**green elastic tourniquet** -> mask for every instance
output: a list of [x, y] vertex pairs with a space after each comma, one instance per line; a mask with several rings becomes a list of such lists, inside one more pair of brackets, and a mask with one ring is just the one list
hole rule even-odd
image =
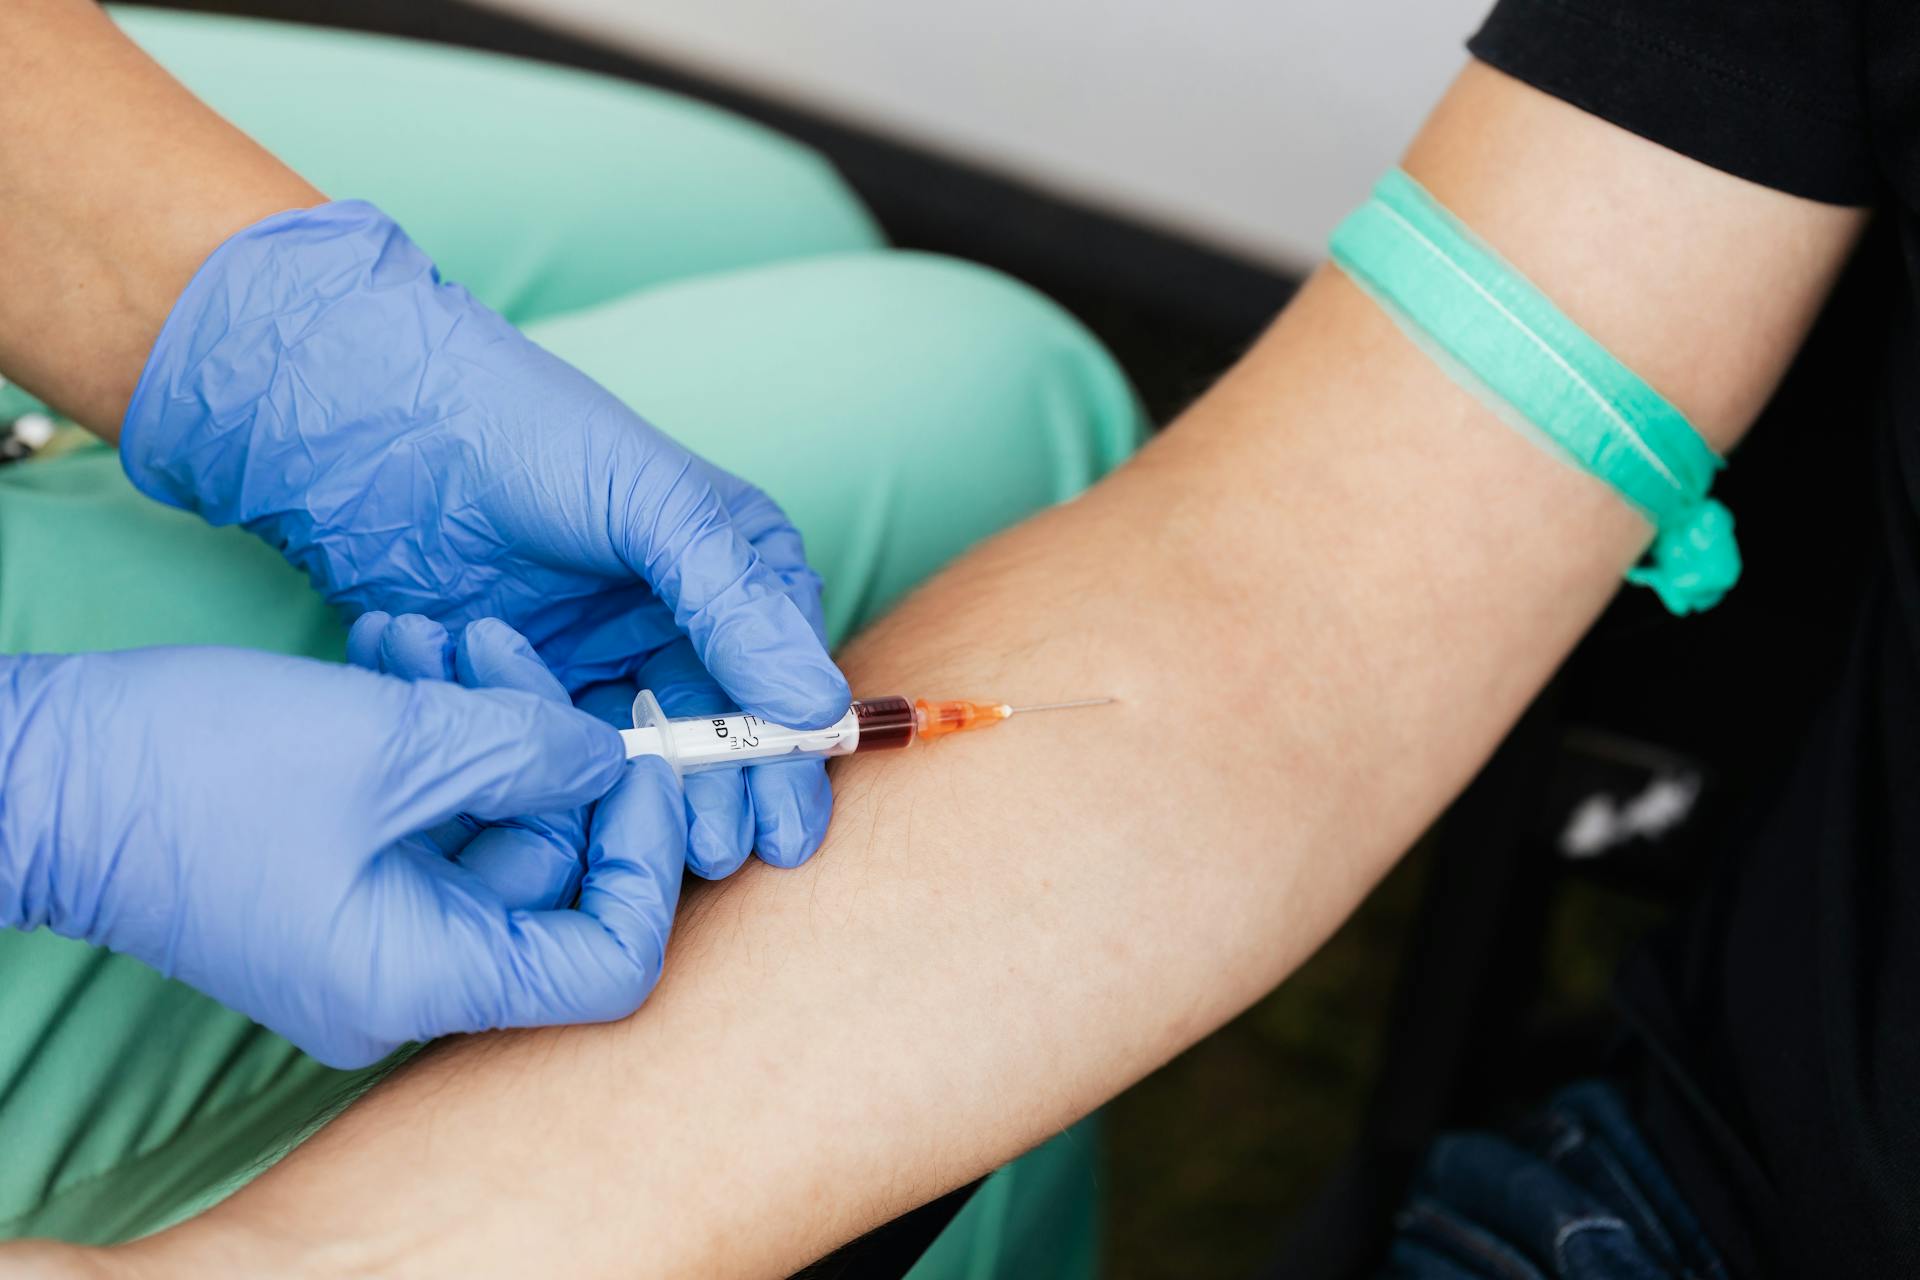
[[1487, 391], [1542, 431], [1584, 468], [1613, 487], [1657, 527], [1649, 561], [1628, 571], [1628, 581], [1653, 588], [1667, 608], [1679, 615], [1712, 607], [1737, 580], [1741, 567], [1730, 511], [1708, 495], [1714, 473], [1724, 464], [1676, 408], [1602, 347], [1403, 171], [1394, 170], [1381, 179], [1369, 200], [1347, 218], [1332, 236], [1333, 260], [1396, 317], [1439, 348], [1472, 389]]

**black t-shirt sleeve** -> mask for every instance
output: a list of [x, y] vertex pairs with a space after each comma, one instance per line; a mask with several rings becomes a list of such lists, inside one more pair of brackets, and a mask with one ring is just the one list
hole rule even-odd
[[1478, 59], [1573, 105], [1717, 169], [1790, 193], [1836, 204], [1870, 204], [1877, 195], [1876, 167], [1868, 130], [1860, 13], [1852, 0], [1501, 0], [1467, 46]]

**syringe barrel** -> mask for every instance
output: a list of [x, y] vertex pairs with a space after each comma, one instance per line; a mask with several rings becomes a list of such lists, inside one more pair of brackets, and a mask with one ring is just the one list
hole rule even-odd
[[656, 755], [666, 760], [678, 774], [765, 763], [788, 758], [830, 758], [855, 752], [905, 747], [913, 742], [916, 729], [915, 707], [909, 700], [894, 696], [855, 701], [840, 721], [824, 729], [808, 730], [776, 725], [741, 711], [708, 717], [666, 718], [649, 691], [641, 690], [634, 703], [635, 729], [624, 732], [629, 756]]

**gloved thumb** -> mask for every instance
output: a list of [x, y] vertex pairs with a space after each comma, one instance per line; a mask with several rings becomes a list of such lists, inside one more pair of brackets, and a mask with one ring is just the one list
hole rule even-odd
[[804, 614], [789, 597], [779, 577], [735, 527], [713, 486], [690, 465], [664, 496], [627, 512], [628, 557], [673, 612], [677, 626], [690, 637], [703, 666], [741, 708], [774, 722], [801, 728], [825, 728], [844, 714], [851, 698], [848, 685]]
[[383, 840], [393, 840], [463, 813], [483, 822], [586, 805], [604, 795], [622, 776], [626, 755], [618, 732], [592, 715], [528, 692], [505, 689], [471, 689], [444, 682], [420, 681], [406, 685], [406, 706], [399, 731], [388, 744], [383, 773], [387, 783], [376, 812]]

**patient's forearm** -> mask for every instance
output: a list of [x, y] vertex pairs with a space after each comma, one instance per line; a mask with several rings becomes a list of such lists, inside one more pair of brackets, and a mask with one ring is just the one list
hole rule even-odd
[[[845, 656], [855, 690], [991, 691], [1020, 702], [1109, 693], [1119, 704], [843, 765], [827, 848], [796, 873], [753, 866], [688, 906], [659, 989], [642, 1013], [622, 1024], [474, 1038], [431, 1054], [218, 1211], [122, 1255], [131, 1264], [297, 1257], [319, 1273], [505, 1274], [563, 1255], [569, 1274], [775, 1275], [1035, 1144], [1149, 1071], [1270, 989], [1316, 947], [1464, 782], [1607, 599], [1648, 533], [1603, 485], [1548, 456], [1451, 384], [1344, 278], [1323, 273], [1237, 371], [1137, 461], [1084, 498], [998, 539], [926, 588]], [[1472, 127], [1438, 126], [1414, 158], [1420, 174], [1724, 444], [1756, 409], [1806, 324], [1855, 226], [1849, 215], [1762, 194], [1575, 115], [1571, 121], [1476, 72], [1448, 108]], [[1618, 206], [1578, 205], [1569, 241], [1554, 166], [1582, 166]], [[1640, 234], [1661, 217], [1737, 228], [1733, 244]], [[1745, 268], [1757, 241], [1774, 267], [1763, 289]], [[1603, 273], [1583, 260], [1585, 237], [1614, 246]]]
[[[828, 845], [797, 873], [752, 866], [690, 905], [652, 1002], [628, 1024], [472, 1040], [437, 1054], [356, 1108], [200, 1229], [233, 1221], [405, 1256], [431, 1246], [439, 1274], [487, 1272], [530, 1222], [584, 1274], [774, 1275], [1018, 1153], [1125, 1087], [1268, 990], [1314, 949], [1459, 785], [1612, 589], [1645, 532], [1604, 490], [1542, 455], [1400, 350], [1405, 341], [1343, 280], [1317, 281], [1252, 365], [1163, 442], [1096, 492], [995, 542], [917, 596], [845, 655], [856, 690], [992, 691], [1017, 702], [1111, 693], [1114, 708], [1014, 723], [990, 735], [844, 765]], [[1580, 544], [1536, 535], [1543, 527], [1587, 529]]]

